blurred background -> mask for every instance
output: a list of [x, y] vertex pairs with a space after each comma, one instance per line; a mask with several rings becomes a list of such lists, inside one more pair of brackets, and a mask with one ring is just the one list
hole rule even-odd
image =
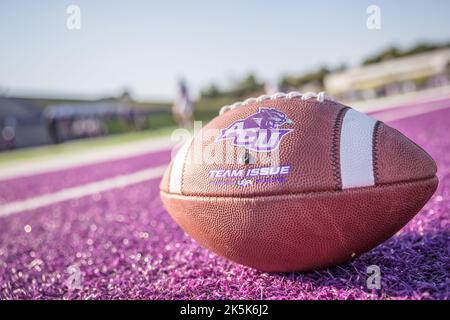
[[411, 100], [450, 94], [450, 2], [444, 0], [428, 1], [338, 1], [228, 1], [224, 2], [198, 1], [23, 1], [2, 0], [0, 5], [0, 150], [3, 154], [16, 149], [46, 145], [59, 145], [69, 141], [102, 136], [114, 135], [118, 141], [167, 133], [178, 125], [188, 127], [193, 120], [208, 120], [215, 116], [222, 105], [261, 94], [282, 91], [325, 91], [335, 99], [363, 109], [407, 99]]
[[[316, 1], [296, 0], [161, 1], [145, 0], [0, 0], [0, 299], [343, 299], [449, 299], [450, 197], [450, 141], [447, 136], [450, 119], [450, 0], [322, 0]], [[304, 92], [325, 91], [329, 96], [370, 115], [403, 133], [435, 158], [438, 169], [439, 186], [433, 197], [412, 221], [388, 241], [358, 258], [334, 268], [308, 273], [265, 273], [230, 262], [197, 245], [175, 222], [162, 206], [159, 190], [160, 181], [175, 150], [200, 126], [193, 120], [206, 122], [216, 116], [222, 106], [251, 97], [294, 90]]]

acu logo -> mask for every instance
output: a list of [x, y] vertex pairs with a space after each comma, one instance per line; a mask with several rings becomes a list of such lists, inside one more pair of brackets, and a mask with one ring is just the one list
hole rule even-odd
[[294, 123], [286, 115], [286, 114], [274, 108], [259, 108], [258, 112], [244, 119], [236, 121], [227, 128], [221, 130], [221, 134], [215, 141], [230, 140], [232, 145], [245, 148], [252, 151], [259, 152], [269, 152], [277, 149], [283, 137], [295, 129], [284, 128], [280, 128], [282, 125]]

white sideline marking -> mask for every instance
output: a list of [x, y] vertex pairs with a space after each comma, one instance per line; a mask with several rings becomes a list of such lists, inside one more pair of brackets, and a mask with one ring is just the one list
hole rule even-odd
[[0, 167], [0, 181], [10, 179], [31, 175], [69, 169], [85, 165], [89, 165], [109, 161], [119, 160], [148, 153], [169, 150], [173, 147], [176, 141], [172, 141], [169, 136], [160, 138], [155, 138], [126, 143], [122, 145], [106, 146], [69, 154], [56, 155], [48, 158], [43, 158], [29, 161], [22, 163], [7, 165]]
[[83, 197], [101, 192], [124, 187], [160, 177], [162, 176], [167, 166], [163, 165], [149, 169], [138, 171], [131, 174], [121, 175], [96, 182], [90, 183], [83, 185], [64, 189], [53, 193], [8, 203], [0, 206], [0, 217], [5, 217], [13, 214], [46, 206], [59, 202]]
[[383, 111], [372, 115], [370, 115], [377, 119], [384, 122], [389, 122], [408, 118], [423, 114], [429, 113], [443, 109], [450, 108], [450, 102], [446, 102], [435, 106], [431, 106], [425, 107], [422, 105], [416, 107], [408, 108], [410, 109], [405, 108], [390, 110]]
[[341, 101], [344, 105], [348, 105], [361, 112], [374, 112], [392, 108], [393, 107], [404, 107], [408, 108], [412, 105], [428, 103], [436, 103], [450, 99], [450, 85], [444, 87], [425, 90], [416, 92], [412, 92], [388, 97], [371, 99], [364, 101]]

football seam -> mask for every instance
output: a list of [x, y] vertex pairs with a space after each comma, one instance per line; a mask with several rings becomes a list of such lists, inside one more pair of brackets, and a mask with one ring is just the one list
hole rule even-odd
[[336, 117], [332, 132], [332, 145], [331, 150], [332, 172], [333, 178], [335, 182], [335, 191], [342, 190], [342, 182], [340, 168], [340, 159], [339, 155], [340, 149], [340, 137], [343, 119], [347, 110], [350, 108], [348, 107], [343, 107], [338, 113]]
[[374, 180], [375, 186], [377, 186], [379, 182], [379, 173], [378, 162], [379, 148], [378, 150], [379, 144], [379, 130], [381, 123], [380, 121], [377, 121], [374, 127], [373, 134], [373, 143], [372, 141], [373, 149], [373, 155], [372, 153], [373, 161], [373, 170]]
[[373, 189], [377, 189], [385, 187], [406, 186], [404, 185], [419, 183], [434, 180], [438, 178], [437, 175], [432, 175], [434, 176], [423, 178], [399, 182], [387, 183], [378, 185], [370, 186], [359, 187], [342, 190], [324, 190], [318, 191], [298, 192], [284, 193], [265, 195], [248, 195], [243, 196], [217, 195], [190, 195], [170, 193], [162, 190], [161, 189], [159, 193], [177, 198], [192, 198], [217, 199], [232, 199], [239, 200], [262, 199], [267, 199], [283, 197], [292, 197], [305, 195], [330, 194], [338, 194], [344, 192], [354, 192], [366, 189], [368, 190]]

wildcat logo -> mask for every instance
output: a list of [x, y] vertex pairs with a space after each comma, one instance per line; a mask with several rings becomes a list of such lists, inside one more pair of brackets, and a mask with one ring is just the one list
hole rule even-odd
[[218, 141], [231, 139], [231, 144], [235, 146], [242, 147], [257, 152], [268, 152], [276, 150], [278, 148], [283, 137], [295, 129], [283, 128], [278, 128], [284, 125], [293, 123], [284, 113], [273, 108], [260, 108], [258, 112], [242, 120], [238, 120], [225, 129], [222, 129], [220, 136], [215, 140]]

